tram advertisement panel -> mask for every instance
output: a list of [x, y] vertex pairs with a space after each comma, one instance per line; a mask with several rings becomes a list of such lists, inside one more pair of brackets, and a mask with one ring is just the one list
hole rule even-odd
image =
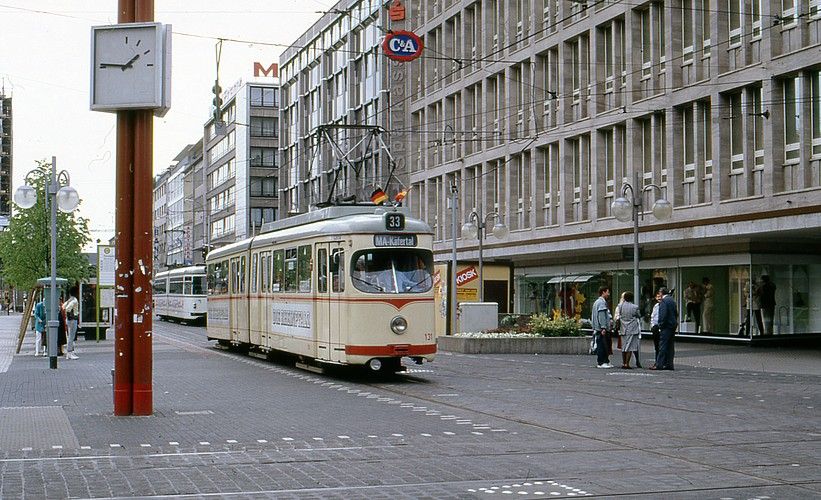
[[208, 323], [213, 326], [229, 327], [229, 300], [208, 300]]
[[272, 331], [276, 333], [285, 333], [290, 335], [308, 339], [313, 339], [312, 324], [312, 303], [275, 303], [272, 307]]

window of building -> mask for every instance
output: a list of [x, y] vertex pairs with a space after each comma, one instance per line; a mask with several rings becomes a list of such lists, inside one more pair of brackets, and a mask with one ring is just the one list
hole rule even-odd
[[810, 73], [811, 79], [811, 95], [812, 103], [811, 107], [812, 117], [812, 155], [817, 156], [821, 155], [821, 71], [817, 70]]
[[640, 157], [642, 162], [642, 172], [645, 185], [652, 182], [653, 164], [653, 145], [652, 147], [653, 134], [652, 117], [639, 119], [639, 128], [641, 132], [641, 153]]
[[785, 161], [788, 162], [798, 161], [800, 154], [801, 108], [801, 78], [799, 76], [783, 80], [783, 95], [784, 99], [783, 103], [784, 123], [784, 143]]
[[796, 12], [795, 0], [781, 0], [782, 11], [781, 14], [781, 19], [782, 25], [787, 26], [791, 25], [795, 23], [797, 19]]
[[276, 148], [256, 147], [250, 147], [251, 167], [276, 167]]
[[750, 102], [749, 100], [750, 111], [749, 113], [752, 117], [754, 156], [754, 169], [763, 169], [764, 163], [764, 119], [762, 105], [762, 93], [763, 91], [761, 87], [754, 87], [749, 90]]
[[761, 0], [751, 0], [750, 11], [751, 11], [752, 31], [752, 38], [755, 39], [760, 38], [761, 34]]
[[693, 46], [693, 18], [693, 0], [682, 0], [681, 7], [682, 45], [682, 54], [683, 62], [688, 62], [692, 60]]
[[265, 207], [267, 208], [251, 208], [251, 221], [253, 225], [259, 227], [264, 223], [271, 222], [276, 220], [276, 208]]
[[235, 131], [232, 130], [213, 147], [208, 152], [209, 164], [214, 164], [220, 158], [235, 148]]
[[730, 47], [736, 46], [741, 43], [742, 28], [741, 27], [741, 0], [727, 0], [728, 12], [728, 27], [729, 43]]
[[699, 119], [699, 122], [703, 124], [704, 152], [705, 159], [704, 166], [704, 178], [712, 178], [713, 169], [712, 154], [712, 118], [711, 103], [708, 101], [702, 101], [699, 107], [701, 111]]
[[818, 18], [821, 13], [821, 0], [809, 0], [809, 13], [811, 18]]
[[277, 92], [277, 88], [257, 87], [252, 86], [250, 90], [251, 92], [251, 106], [270, 107], [274, 107], [278, 105]]
[[648, 8], [638, 12], [641, 32], [641, 50], [642, 72], [642, 77], [648, 77], [651, 75], [652, 59], [652, 49], [651, 14], [651, 10]]
[[277, 130], [278, 128], [278, 120], [274, 117], [251, 117], [250, 122], [250, 135], [253, 137], [276, 137], [278, 134]]
[[683, 178], [684, 182], [691, 181], [695, 179], [696, 164], [695, 159], [695, 133], [694, 110], [692, 105], [682, 108], [682, 131], [683, 137], [682, 137], [684, 157], [684, 174]]
[[253, 197], [273, 197], [277, 196], [277, 179], [274, 177], [251, 177], [250, 184], [250, 195]]
[[710, 0], [701, 0], [701, 12], [700, 12], [702, 23], [702, 43], [703, 57], [709, 57], [711, 49], [711, 20], [713, 12], [712, 13]]
[[730, 143], [731, 165], [731, 172], [736, 173], [743, 172], [744, 168], [744, 137], [743, 128], [744, 116], [742, 112], [742, 96], [740, 92], [728, 95], [728, 101], [730, 108]]
[[605, 187], [606, 195], [609, 196], [614, 194], [615, 186], [615, 159], [614, 155], [615, 151], [614, 133], [613, 129], [606, 129], [601, 131], [601, 138], [604, 145], [604, 154], [603, 163], [605, 178]]
[[577, 137], [566, 141], [570, 151], [572, 169], [573, 201], [578, 203], [581, 199], [581, 187], [582, 165], [582, 155], [581, 138]]

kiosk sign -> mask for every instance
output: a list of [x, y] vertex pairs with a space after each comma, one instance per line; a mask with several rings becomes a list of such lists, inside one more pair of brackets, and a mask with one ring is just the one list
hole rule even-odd
[[424, 45], [422, 39], [412, 31], [398, 30], [387, 33], [382, 45], [383, 49], [387, 57], [393, 60], [403, 62], [409, 62], [421, 56], [423, 51]]

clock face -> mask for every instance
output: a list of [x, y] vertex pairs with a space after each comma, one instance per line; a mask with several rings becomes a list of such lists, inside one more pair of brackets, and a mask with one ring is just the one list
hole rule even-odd
[[129, 109], [159, 107], [162, 103], [162, 93], [163, 59], [160, 28], [158, 24], [146, 24], [126, 25], [94, 28], [92, 53], [92, 109]]

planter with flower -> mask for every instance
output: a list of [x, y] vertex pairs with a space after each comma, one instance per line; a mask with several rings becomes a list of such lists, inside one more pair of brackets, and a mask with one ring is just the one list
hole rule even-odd
[[442, 336], [437, 339], [439, 350], [472, 354], [488, 353], [504, 354], [587, 354], [589, 349], [589, 337], [581, 328], [580, 324], [576, 319], [563, 316], [559, 313], [554, 313], [553, 319], [545, 314], [537, 314], [530, 316], [508, 316], [502, 319], [500, 328], [483, 332], [458, 333], [452, 336]]

